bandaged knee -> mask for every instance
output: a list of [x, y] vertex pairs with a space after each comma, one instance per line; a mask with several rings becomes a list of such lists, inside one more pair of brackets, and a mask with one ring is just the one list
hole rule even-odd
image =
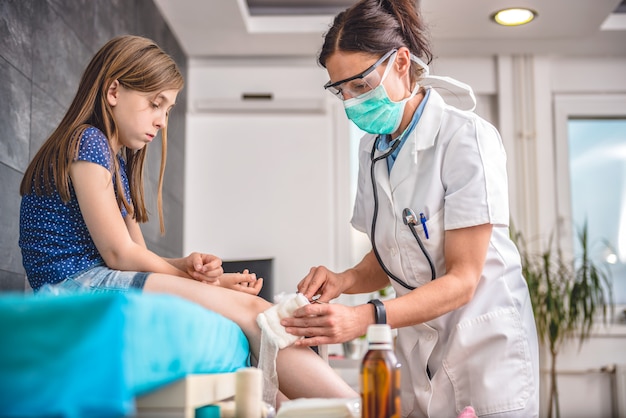
[[288, 347], [303, 337], [287, 333], [284, 327], [280, 323], [281, 319], [293, 316], [293, 313], [299, 308], [310, 303], [302, 293], [283, 295], [277, 303], [257, 316], [257, 323], [261, 329], [261, 341], [258, 368], [262, 370], [264, 378], [263, 391], [263, 400], [274, 407], [278, 390], [278, 379], [276, 371], [276, 360], [279, 350]]
[[280, 349], [287, 347], [293, 344], [302, 337], [287, 333], [285, 329], [280, 323], [281, 319], [291, 317], [297, 309], [310, 303], [303, 294], [298, 293], [284, 296], [281, 301], [257, 316], [257, 323], [261, 329], [263, 334], [268, 336]]

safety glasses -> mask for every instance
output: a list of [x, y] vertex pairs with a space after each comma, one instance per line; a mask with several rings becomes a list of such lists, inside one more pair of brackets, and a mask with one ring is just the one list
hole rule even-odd
[[392, 49], [372, 65], [364, 71], [358, 74], [342, 80], [332, 83], [330, 81], [324, 85], [324, 88], [342, 101], [350, 98], [357, 97], [377, 87], [381, 82], [383, 76], [375, 69], [397, 52], [397, 49]]

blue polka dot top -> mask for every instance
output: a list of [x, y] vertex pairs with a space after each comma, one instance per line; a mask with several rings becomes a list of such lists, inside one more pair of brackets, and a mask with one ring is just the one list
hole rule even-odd
[[[70, 201], [66, 203], [62, 201], [55, 186], [51, 195], [37, 195], [34, 190], [22, 197], [20, 212], [20, 233], [19, 244], [22, 254], [23, 264], [31, 287], [36, 290], [43, 285], [57, 283], [72, 275], [104, 262], [92, 240], [82, 216], [74, 190], [70, 182]], [[78, 155], [76, 160], [92, 162], [111, 170], [112, 161], [107, 139], [103, 132], [94, 127], [89, 127], [84, 132], [80, 140]], [[128, 201], [130, 202], [130, 195], [124, 160], [118, 155], [123, 187]], [[123, 217], [127, 216], [127, 211], [123, 207], [120, 211]]]

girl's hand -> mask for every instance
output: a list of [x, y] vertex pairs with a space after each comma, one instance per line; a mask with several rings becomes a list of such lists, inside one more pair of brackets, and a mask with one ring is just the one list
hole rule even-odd
[[219, 286], [235, 290], [254, 295], [258, 295], [263, 285], [263, 278], [256, 278], [256, 274], [250, 273], [247, 269], [240, 273], [225, 273], [218, 278]]
[[327, 344], [340, 343], [351, 340], [366, 334], [368, 325], [374, 322], [373, 310], [370, 305], [346, 306], [341, 304], [311, 303], [296, 310], [292, 317], [282, 319], [281, 323], [289, 334], [308, 337], [297, 341], [295, 345], [308, 346], [313, 346]]
[[222, 261], [219, 257], [212, 255], [193, 252], [184, 259], [185, 263], [185, 272], [192, 278], [199, 281], [215, 284], [223, 274]]

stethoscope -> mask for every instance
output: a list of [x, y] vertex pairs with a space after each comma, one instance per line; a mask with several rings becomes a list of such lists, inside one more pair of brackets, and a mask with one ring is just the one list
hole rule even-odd
[[[378, 194], [375, 173], [375, 163], [386, 158], [396, 150], [400, 143], [400, 138], [396, 138], [389, 150], [375, 158], [375, 152], [381, 139], [380, 134], [376, 139], [372, 148], [371, 155], [371, 177], [374, 201], [374, 212], [372, 220], [371, 235], [371, 242], [375, 256], [383, 270], [390, 278], [408, 290], [414, 290], [416, 287], [411, 286], [393, 274], [389, 270], [385, 265], [377, 249], [375, 239], [375, 232], [378, 213]], [[436, 273], [434, 264], [427, 250], [424, 246], [420, 238], [415, 229], [418, 222], [415, 213], [409, 208], [405, 208], [402, 215], [404, 224], [409, 227], [421, 250], [429, 264], [431, 271], [431, 280], [436, 279]]]

